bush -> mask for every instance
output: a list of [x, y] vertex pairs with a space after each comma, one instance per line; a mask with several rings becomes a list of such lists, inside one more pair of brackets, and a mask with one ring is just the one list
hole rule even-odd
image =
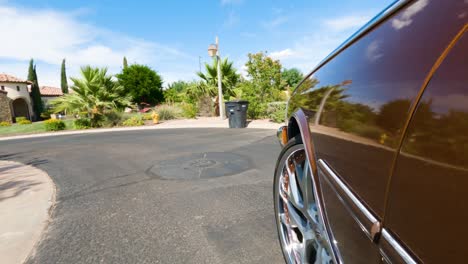
[[345, 120], [339, 123], [338, 124], [338, 128], [345, 132], [351, 133], [364, 137], [376, 140], [379, 140], [382, 134], [383, 136], [384, 132], [385, 131], [375, 125], [363, 123], [352, 119], [348, 119], [350, 120]]
[[91, 128], [91, 120], [87, 118], [82, 118], [74, 120], [73, 124], [75, 129], [87, 129]]
[[249, 104], [247, 112], [247, 117], [250, 119], [259, 119], [267, 117], [267, 104], [265, 103], [260, 103], [254, 100], [249, 100]]
[[152, 113], [146, 113], [142, 114], [142, 120], [147, 121], [152, 120]]
[[376, 140], [379, 140], [384, 133], [384, 131], [380, 128], [376, 126], [368, 125], [361, 125], [363, 126], [356, 127], [353, 132], [360, 136]]
[[99, 126], [106, 127], [111, 127], [119, 125], [122, 121], [123, 118], [122, 113], [111, 111], [112, 112], [107, 112], [103, 115], [101, 120]]
[[43, 111], [40, 115], [40, 117], [44, 120], [50, 119], [51, 117], [52, 111], [49, 109], [47, 109]]
[[166, 105], [161, 105], [156, 108], [156, 112], [158, 113], [160, 120], [170, 120], [175, 119], [179, 116], [180, 112], [180, 108], [179, 110], [176, 106]]
[[144, 122], [140, 116], [133, 116], [126, 120], [121, 124], [124, 126], [140, 126], [144, 125]]
[[20, 125], [29, 125], [33, 123], [29, 120], [25, 119], [23, 120], [19, 120], [17, 123]]
[[188, 118], [194, 118], [197, 116], [198, 112], [198, 108], [193, 104], [184, 103], [183, 105], [182, 103], [182, 113], [183, 117]]
[[25, 118], [27, 117], [16, 117], [15, 120], [17, 123], [22, 122], [20, 121], [29, 120]]
[[104, 120], [104, 115], [96, 113], [94, 114], [93, 114], [91, 118], [90, 117], [91, 127], [96, 128], [102, 127], [105, 119]]
[[11, 126], [11, 123], [6, 121], [2, 121], [1, 123], [0, 121], [0, 126], [5, 127]]
[[281, 123], [285, 122], [285, 112], [283, 111], [284, 112], [280, 111], [276, 111], [278, 112], [275, 112], [269, 115], [270, 120], [276, 123]]
[[44, 127], [46, 131], [57, 131], [64, 130], [66, 126], [64, 122], [60, 120], [56, 119], [51, 119], [44, 121]]
[[281, 123], [285, 121], [286, 111], [286, 102], [272, 102], [274, 103], [269, 103], [267, 107], [267, 112], [269, 117], [272, 121], [277, 123]]

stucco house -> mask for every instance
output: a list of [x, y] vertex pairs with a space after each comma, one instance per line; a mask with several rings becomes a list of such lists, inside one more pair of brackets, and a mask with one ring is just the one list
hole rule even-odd
[[59, 88], [48, 86], [41, 86], [40, 89], [41, 98], [44, 104], [44, 106], [48, 106], [49, 105], [51, 100], [55, 99], [63, 95], [61, 88]]
[[[11, 75], [0, 73], [0, 122], [5, 121], [10, 122], [14, 121], [16, 117], [25, 117], [30, 120], [32, 120], [34, 116], [33, 105], [32, 99], [30, 95], [31, 89], [31, 82], [22, 80]], [[46, 107], [49, 105], [51, 100], [63, 95], [61, 90], [62, 89], [48, 86], [42, 86], [40, 89], [41, 99]]]
[[[0, 121], [8, 121], [10, 122], [16, 118], [14, 117], [25, 117], [30, 120], [31, 120], [34, 114], [33, 112], [32, 101], [28, 88], [31, 82], [23, 80], [13, 76], [1, 73], [0, 74], [0, 90], [2, 95], [2, 100], [0, 100], [0, 109], [2, 110], [0, 114]], [[7, 114], [6, 105], [7, 103], [11, 113], [8, 113]], [[9, 114], [10, 118], [6, 117]]]

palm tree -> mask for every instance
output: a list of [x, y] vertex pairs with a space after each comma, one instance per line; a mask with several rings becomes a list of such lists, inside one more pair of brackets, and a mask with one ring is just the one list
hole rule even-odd
[[58, 113], [59, 112], [66, 111], [67, 113], [78, 114], [86, 113], [87, 117], [93, 119], [97, 116], [103, 114], [107, 111], [120, 110], [130, 105], [130, 97], [122, 95], [123, 87], [116, 82], [112, 80], [112, 76], [107, 74], [107, 68], [94, 68], [90, 66], [81, 67], [81, 78], [69, 78], [73, 81], [72, 92], [56, 99], [52, 103], [54, 112]]
[[[219, 111], [218, 100], [218, 86], [217, 63], [217, 59], [214, 59], [211, 65], [209, 64], [205, 64], [206, 73], [198, 72], [197, 71], [197, 75], [203, 80], [203, 86], [198, 88], [203, 91], [215, 100], [215, 110], [217, 115]], [[226, 99], [232, 96], [237, 96], [234, 89], [240, 79], [240, 75], [236, 73], [236, 69], [233, 66], [233, 62], [229, 62], [226, 57], [224, 60], [221, 60], [221, 64], [222, 84], [223, 95]]]

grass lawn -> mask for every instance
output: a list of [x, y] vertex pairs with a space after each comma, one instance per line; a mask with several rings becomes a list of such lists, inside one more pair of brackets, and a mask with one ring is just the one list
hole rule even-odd
[[[8, 127], [4, 127], [0, 126], [0, 136], [8, 136], [26, 134], [42, 133], [46, 132], [44, 128], [44, 125], [42, 121], [38, 122], [32, 122], [34, 123], [28, 125], [24, 125], [14, 124]], [[73, 120], [64, 120], [66, 126], [65, 130], [72, 130], [74, 129], [73, 124]]]

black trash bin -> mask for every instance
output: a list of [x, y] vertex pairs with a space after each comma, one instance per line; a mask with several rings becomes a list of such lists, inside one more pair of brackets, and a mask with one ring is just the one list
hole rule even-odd
[[249, 102], [244, 100], [238, 100], [234, 101], [231, 101], [225, 102], [226, 115], [229, 120], [229, 127], [232, 128], [245, 128], [247, 125], [247, 111]]

